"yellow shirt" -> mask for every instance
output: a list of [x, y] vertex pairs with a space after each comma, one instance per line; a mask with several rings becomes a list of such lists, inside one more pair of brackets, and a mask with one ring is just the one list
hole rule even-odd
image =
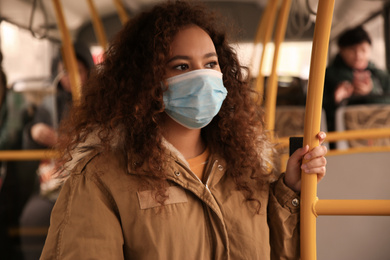
[[210, 153], [208, 148], [206, 148], [204, 152], [198, 156], [190, 159], [186, 159], [189, 164], [191, 170], [198, 176], [201, 181], [202, 179], [205, 166], [207, 163]]

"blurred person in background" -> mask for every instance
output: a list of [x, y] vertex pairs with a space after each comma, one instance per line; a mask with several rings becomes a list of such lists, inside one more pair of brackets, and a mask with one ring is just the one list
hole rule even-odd
[[383, 103], [390, 103], [390, 76], [388, 72], [379, 69], [370, 61], [372, 45], [371, 39], [367, 32], [360, 26], [347, 30], [339, 37], [338, 42], [339, 52], [331, 63], [327, 68], [325, 77], [324, 96], [324, 108], [326, 113], [328, 130], [335, 131], [335, 113], [338, 107], [345, 105], [360, 104]]
[[[29, 164], [24, 161], [0, 161], [0, 251], [3, 258], [16, 260], [23, 259], [19, 249], [20, 243], [19, 236], [14, 232], [19, 224], [19, 217], [25, 204], [32, 192], [33, 188], [31, 184], [36, 177], [28, 175], [26, 170]], [[7, 80], [6, 75], [2, 67], [3, 56], [0, 51], [0, 150], [20, 150], [22, 147], [22, 131], [25, 124], [32, 118], [34, 110], [33, 107], [28, 105], [22, 93], [16, 92], [7, 86]]]
[[[49, 96], [43, 100], [41, 106], [37, 108], [34, 118], [24, 129], [23, 136], [23, 149], [43, 149], [52, 148], [57, 142], [58, 137], [57, 130], [60, 123], [67, 115], [72, 103], [72, 96], [70, 80], [69, 76], [66, 71], [60, 54], [53, 60], [52, 67], [53, 83], [57, 83], [55, 95]], [[61, 186], [56, 178], [52, 178], [53, 170], [55, 166], [55, 160], [50, 159], [38, 162], [32, 171], [37, 173], [39, 177], [39, 187], [36, 188], [37, 192], [30, 198], [23, 211], [20, 221], [21, 227], [33, 227], [48, 228], [50, 220], [50, 214], [59, 192]], [[94, 66], [92, 56], [87, 46], [80, 43], [75, 43], [74, 46], [80, 78], [82, 84], [87, 80], [90, 71]], [[27, 236], [22, 236], [22, 243], [23, 251], [25, 255], [25, 259], [38, 259], [44, 243], [45, 236], [41, 236], [40, 239], [36, 237], [33, 239]], [[35, 251], [28, 251], [32, 243], [35, 247]]]

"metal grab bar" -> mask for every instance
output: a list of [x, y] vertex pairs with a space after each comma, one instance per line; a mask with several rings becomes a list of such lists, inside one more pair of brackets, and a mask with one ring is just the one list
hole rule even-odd
[[[278, 15], [277, 26], [275, 32], [274, 40], [275, 48], [271, 73], [266, 86], [265, 111], [266, 111], [265, 118], [265, 128], [271, 132], [272, 134], [275, 127], [275, 113], [276, 107], [277, 85], [277, 69], [279, 53], [281, 43], [283, 42], [286, 30], [289, 13], [291, 5], [291, 0], [283, 0], [283, 2]], [[273, 133], [270, 138], [273, 139]]]
[[[326, 141], [331, 142], [342, 140], [346, 140], [367, 139], [377, 139], [386, 137], [390, 137], [390, 128], [375, 128], [371, 129], [364, 129], [350, 130], [339, 132], [327, 132], [326, 135], [327, 133]], [[287, 147], [289, 144], [289, 138], [287, 137], [281, 137], [276, 140], [277, 143], [279, 147]]]
[[117, 12], [123, 26], [129, 19], [129, 16], [128, 16], [126, 11], [121, 0], [113, 0], [114, 2], [114, 4], [117, 10]]
[[[316, 260], [316, 217], [319, 215], [390, 215], [390, 200], [320, 200], [316, 197], [317, 191], [317, 176], [312, 174], [306, 174], [302, 173], [301, 204], [301, 260]], [[305, 114], [304, 136], [303, 145], [309, 144], [310, 149], [319, 145], [315, 135], [320, 131], [320, 122], [322, 107], [323, 81], [324, 81], [329, 38], [334, 5], [334, 0], [320, 0], [318, 6], [317, 19], [314, 34], [312, 56], [308, 88], [306, 109]], [[367, 136], [376, 133], [370, 129], [364, 130], [355, 130], [355, 135], [345, 135], [345, 133], [339, 134], [338, 138], [362, 138], [358, 131], [366, 132]], [[389, 131], [385, 129], [376, 130], [388, 136]], [[331, 134], [328, 140], [332, 138]], [[378, 133], [374, 136], [378, 137]]]
[[361, 147], [351, 148], [344, 150], [330, 150], [327, 154], [327, 156], [332, 156], [348, 154], [364, 153], [381, 152], [389, 152], [390, 150], [390, 146], [369, 146], [365, 147]]
[[[276, 14], [279, 0], [275, 0], [273, 1], [269, 1], [264, 11], [264, 14], [259, 24], [254, 42], [254, 53], [257, 48], [257, 43], [261, 42], [263, 47], [260, 59], [260, 62], [258, 71], [258, 75], [256, 79], [255, 88], [260, 97], [259, 104], [261, 105], [263, 100], [264, 92], [264, 82], [263, 67], [267, 44], [269, 43], [275, 23]], [[252, 60], [255, 56], [253, 52]], [[251, 64], [254, 64], [253, 59]]]
[[[316, 136], [320, 130], [320, 123], [322, 109], [323, 87], [328, 50], [328, 46], [332, 21], [334, 4], [334, 0], [319, 0], [317, 16], [314, 32], [312, 54], [308, 86], [307, 98], [305, 114], [304, 133], [303, 145], [309, 145], [310, 149], [319, 145], [318, 140]], [[314, 174], [304, 174], [302, 171], [301, 188], [301, 214], [300, 218], [301, 232], [301, 260], [316, 260], [316, 217], [313, 213], [313, 206], [317, 199], [317, 176]]]
[[41, 150], [18, 150], [0, 151], [0, 161], [11, 161], [32, 160], [37, 160], [55, 158], [59, 157], [60, 153], [58, 151], [54, 150], [47, 149], [43, 149]]
[[386, 216], [390, 216], [390, 200], [318, 200], [314, 208], [314, 213], [316, 216], [321, 215], [355, 215]]
[[336, 132], [331, 132], [327, 133], [327, 141], [333, 142], [331, 141], [346, 140], [366, 139], [370, 138], [371, 139], [376, 139], [386, 137], [390, 137], [390, 128], [375, 128], [371, 129], [364, 129], [352, 130]]
[[106, 36], [102, 22], [99, 16], [95, 6], [93, 2], [93, 0], [87, 0], [88, 6], [91, 14], [94, 30], [97, 37], [99, 43], [104, 50], [108, 47], [107, 37]]
[[80, 100], [81, 94], [81, 82], [80, 75], [78, 70], [77, 61], [74, 48], [71, 39], [69, 32], [67, 28], [62, 8], [60, 0], [52, 0], [57, 20], [57, 23], [59, 27], [63, 44], [63, 56], [66, 68], [69, 74], [70, 81], [71, 85], [72, 99], [75, 104]]

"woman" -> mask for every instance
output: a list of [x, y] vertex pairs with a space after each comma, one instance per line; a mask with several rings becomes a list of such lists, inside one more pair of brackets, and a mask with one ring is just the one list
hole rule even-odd
[[[67, 133], [61, 143], [66, 155], [70, 152], [73, 159], [66, 169], [72, 173], [68, 176], [52, 214], [49, 232], [41, 259], [271, 259], [271, 249], [274, 258], [296, 258], [299, 253], [298, 230], [299, 208], [297, 202], [299, 187], [300, 160], [304, 154], [310, 161], [302, 166], [308, 173], [318, 172], [319, 179], [325, 174], [325, 149], [321, 145], [309, 152], [307, 147], [297, 150], [289, 161], [287, 172], [271, 185], [276, 177], [272, 169], [272, 147], [263, 130], [261, 114], [253, 102], [253, 94], [235, 53], [229, 45], [224, 33], [216, 29], [217, 19], [201, 7], [182, 2], [161, 4], [131, 20], [117, 36], [106, 54], [105, 60], [88, 82], [82, 102], [75, 108], [63, 128]], [[321, 143], [325, 136], [321, 133]]]

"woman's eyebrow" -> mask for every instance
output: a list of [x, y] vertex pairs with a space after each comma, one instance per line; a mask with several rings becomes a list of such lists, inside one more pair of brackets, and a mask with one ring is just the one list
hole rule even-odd
[[[190, 56], [182, 55], [177, 55], [173, 57], [168, 60], [167, 63], [169, 63], [176, 60], [190, 60], [191, 58]], [[202, 57], [205, 58], [214, 57], [218, 57], [218, 55], [214, 52], [209, 52], [211, 53], [207, 53]]]
[[218, 56], [216, 52], [211, 52], [206, 54], [205, 53], [204, 58], [214, 57], [218, 57]]
[[190, 60], [190, 57], [188, 56], [182, 55], [179, 55], [175, 56], [168, 60], [167, 63], [169, 63], [176, 60]]

